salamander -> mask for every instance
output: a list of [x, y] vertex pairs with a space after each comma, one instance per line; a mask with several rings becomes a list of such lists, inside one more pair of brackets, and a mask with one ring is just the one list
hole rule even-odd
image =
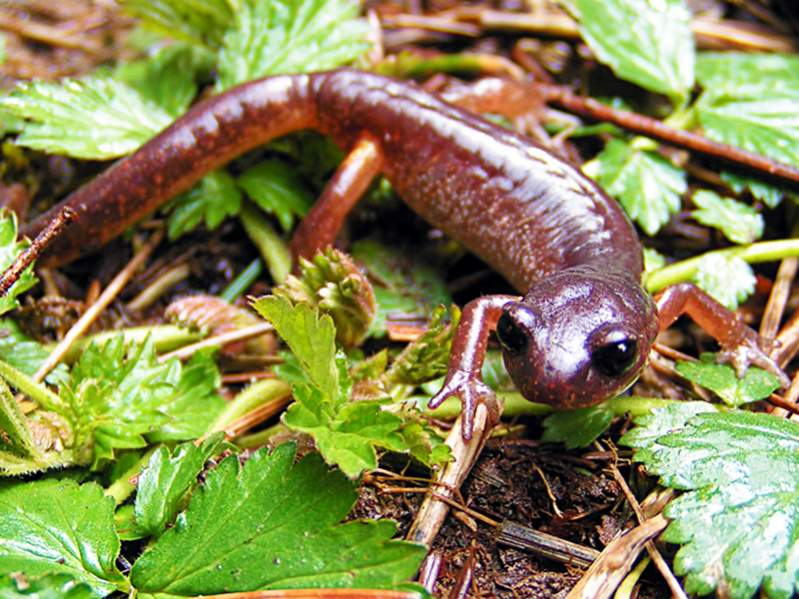
[[430, 403], [434, 407], [453, 394], [460, 397], [464, 409], [464, 436], [470, 437], [475, 406], [493, 397], [479, 377], [490, 331], [495, 330], [511, 377], [524, 397], [565, 409], [593, 405], [628, 388], [640, 374], [660, 326], [667, 325], [685, 311], [704, 322], [741, 367], [753, 362], [773, 366], [759, 347], [757, 336], [742, 322], [692, 286], [677, 287], [656, 303], [642, 287], [642, 247], [634, 228], [620, 206], [575, 167], [526, 138], [448, 103], [410, 83], [356, 70], [345, 69], [311, 74], [274, 76], [244, 84], [195, 105], [185, 115], [129, 157], [124, 158], [23, 229], [28, 236], [36, 235], [63, 205], [73, 208], [78, 219], [51, 247], [44, 261], [54, 264], [98, 248], [211, 171], [244, 152], [295, 130], [314, 129], [330, 136], [341, 146], [352, 151], [295, 235], [292, 246], [297, 254], [307, 255], [332, 242], [347, 212], [375, 174], [382, 173], [411, 209], [485, 260], [525, 296], [483, 296], [466, 305], [453, 345], [448, 376], [441, 392]]

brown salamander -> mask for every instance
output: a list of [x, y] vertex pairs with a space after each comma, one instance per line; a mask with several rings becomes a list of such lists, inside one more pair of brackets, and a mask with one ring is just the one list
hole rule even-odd
[[369, 73], [346, 69], [305, 75], [276, 76], [244, 84], [202, 102], [135, 153], [117, 163], [24, 229], [26, 235], [36, 235], [64, 204], [76, 210], [79, 223], [66, 230], [49, 251], [49, 262], [64, 262], [99, 247], [213, 170], [244, 152], [295, 130], [314, 129], [329, 135], [344, 148], [353, 149], [291, 242], [296, 252], [305, 256], [332, 242], [346, 213], [375, 174], [381, 171], [408, 205], [426, 220], [461, 242], [527, 295], [480, 297], [466, 306], [454, 341], [447, 383], [430, 404], [437, 405], [448, 396], [459, 395], [464, 405], [464, 435], [470, 437], [475, 406], [493, 396], [479, 378], [489, 333], [496, 329], [509, 373], [525, 398], [567, 408], [593, 405], [628, 388], [641, 372], [659, 327], [669, 324], [686, 310], [726, 347], [739, 368], [753, 362], [773, 366], [759, 348], [756, 335], [732, 314], [690, 285], [679, 286], [655, 302], [641, 286], [642, 248], [633, 227], [617, 203], [575, 167], [523, 137], [447, 103], [409, 83]]

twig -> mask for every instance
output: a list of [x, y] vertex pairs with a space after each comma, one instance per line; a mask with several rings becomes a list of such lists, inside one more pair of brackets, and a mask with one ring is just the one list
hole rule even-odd
[[568, 594], [566, 599], [608, 599], [630, 570], [648, 541], [656, 536], [667, 526], [668, 522], [661, 514], [650, 519], [613, 541], [606, 547], [573, 589]]
[[70, 208], [64, 207], [56, 216], [34, 239], [30, 246], [26, 248], [6, 270], [0, 278], [0, 296], [5, 295], [17, 281], [23, 272], [44, 250], [55, 237], [71, 222], [76, 218], [76, 212]]
[[629, 131], [707, 156], [755, 173], [776, 183], [799, 190], [799, 169], [729, 145], [713, 141], [701, 135], [670, 127], [658, 120], [640, 114], [615, 109], [605, 105], [592, 98], [576, 95], [567, 87], [544, 84], [532, 84], [542, 94], [547, 102], [589, 119], [612, 123]]
[[69, 351], [72, 345], [84, 334], [99, 315], [117, 296], [137, 271], [144, 263], [163, 237], [163, 229], [154, 233], [147, 242], [120, 272], [114, 278], [100, 295], [96, 302], [92, 304], [61, 340], [35, 374], [33, 378], [37, 381], [41, 381], [61, 360]]
[[[658, 569], [669, 587], [674, 598], [681, 599], [688, 599], [687, 595], [655, 544], [651, 539], [645, 543], [645, 547], [652, 561]], [[611, 471], [615, 480], [622, 490], [637, 519], [639, 524], [643, 524], [646, 519], [641, 507], [628, 485], [615, 464], [611, 464]]]

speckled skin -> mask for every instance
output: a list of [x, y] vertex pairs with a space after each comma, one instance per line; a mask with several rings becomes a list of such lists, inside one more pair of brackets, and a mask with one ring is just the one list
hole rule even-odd
[[[46, 255], [49, 262], [65, 262], [82, 253], [95, 250], [215, 168], [250, 149], [294, 130], [315, 129], [332, 136], [342, 146], [349, 149], [363, 131], [368, 132], [380, 150], [384, 175], [413, 210], [477, 254], [527, 295], [519, 302], [507, 304], [531, 340], [526, 354], [506, 357], [506, 363], [520, 390], [530, 399], [567, 407], [595, 404], [630, 384], [642, 368], [657, 329], [655, 307], [641, 287], [642, 251], [636, 233], [620, 207], [578, 170], [525, 138], [445, 103], [409, 83], [351, 69], [309, 75], [279, 76], [248, 83], [196, 105], [186, 115], [131, 156], [119, 162], [62, 202], [77, 211], [79, 224], [68, 228]], [[454, 346], [449, 379], [459, 379], [441, 393], [466, 395], [463, 378], [478, 379], [488, 333], [506, 302], [503, 298], [484, 311], [474, 311], [473, 330], [462, 329]], [[621, 377], [607, 378], [592, 370], [591, 351], [609, 327], [638, 341], [636, 365]], [[34, 236], [60, 206], [25, 227], [24, 234]]]

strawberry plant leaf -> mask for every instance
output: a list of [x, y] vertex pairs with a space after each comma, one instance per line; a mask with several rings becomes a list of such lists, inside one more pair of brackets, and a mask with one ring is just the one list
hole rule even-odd
[[197, 353], [185, 367], [176, 359], [161, 363], [157, 361], [151, 341], [127, 346], [121, 334], [100, 347], [92, 344], [73, 367], [69, 380], [60, 386], [60, 395], [71, 407], [77, 445], [90, 451], [92, 467], [96, 468], [113, 457], [116, 449], [145, 447], [145, 434], [151, 441], [193, 439], [203, 434], [225, 403], [216, 393], [221, 378], [209, 354]]
[[704, 256], [700, 259], [693, 281], [701, 288], [730, 310], [734, 310], [754, 292], [756, 280], [750, 265], [738, 257], [729, 257], [712, 253]]
[[364, 21], [358, 18], [359, 4], [352, 0], [274, 0], [267, 2], [256, 0], [242, 0], [237, 9], [232, 26], [226, 31], [219, 57], [219, 72], [218, 89], [223, 90], [245, 81], [280, 73], [298, 73], [329, 69], [349, 63], [368, 49], [365, 37], [367, 29]]
[[798, 59], [794, 56], [771, 54], [709, 53], [700, 56], [697, 73], [704, 90], [693, 107], [708, 137], [790, 164], [799, 163], [799, 92]]
[[206, 461], [218, 453], [221, 445], [222, 437], [221, 433], [206, 439], [199, 447], [192, 442], [180, 444], [170, 452], [168, 448], [162, 446], [156, 450], [139, 476], [134, 507], [135, 531], [136, 538], [160, 535], [175, 518], [183, 503], [188, 492], [196, 483], [197, 476], [202, 470]]
[[691, 214], [699, 223], [719, 229], [731, 242], [738, 244], [749, 244], [760, 238], [763, 233], [764, 224], [763, 217], [752, 207], [730, 198], [723, 198], [711, 190], [700, 190], [693, 194], [692, 199], [697, 208]]
[[615, 415], [613, 411], [604, 405], [599, 405], [562, 412], [557, 412], [550, 415], [543, 421], [545, 430], [541, 440], [545, 442], [558, 443], [563, 443], [568, 450], [589, 445], [608, 429]]
[[102, 488], [93, 483], [79, 485], [72, 480], [50, 480], [0, 483], [0, 539], [0, 572], [22, 572], [31, 577], [54, 574], [65, 574], [75, 581], [88, 584], [95, 594], [103, 596], [115, 590], [125, 592], [128, 586], [126, 579], [116, 568], [115, 562], [120, 546], [113, 524], [113, 500], [103, 494]]
[[350, 398], [352, 383], [343, 353], [336, 353], [335, 328], [331, 317], [326, 315], [320, 317], [317, 311], [306, 304], [294, 305], [285, 297], [269, 296], [257, 300], [252, 304], [259, 313], [273, 324], [278, 334], [290, 348], [300, 367], [287, 382], [291, 382], [295, 400], [283, 417], [284, 423], [289, 427], [312, 435], [321, 453], [329, 463], [338, 465], [347, 476], [355, 477], [366, 469], [374, 469], [377, 465], [376, 446], [401, 451], [408, 450], [399, 432], [402, 421], [398, 416], [383, 410], [384, 401], [362, 401], [351, 403]]
[[681, 207], [680, 197], [687, 189], [686, 174], [657, 153], [638, 149], [624, 141], [613, 138], [593, 160], [585, 164], [583, 168], [585, 172], [599, 183], [610, 195], [619, 200], [630, 218], [640, 226], [649, 235], [654, 235]]
[[267, 213], [275, 215], [284, 231], [290, 231], [294, 225], [295, 219], [303, 218], [314, 201], [314, 198], [292, 168], [286, 162], [276, 159], [261, 161], [246, 170], [236, 179], [238, 184], [257, 205]]
[[741, 194], [745, 191], [749, 192], [753, 198], [762, 202], [769, 208], [776, 208], [781, 202], [786, 192], [782, 189], [766, 183], [757, 179], [728, 172], [721, 172], [720, 176], [725, 183], [737, 194]]
[[691, 15], [683, 0], [568, 0], [567, 4], [578, 19], [582, 36], [601, 62], [609, 66], [619, 78], [632, 82], [651, 91], [668, 95], [677, 103], [683, 101], [693, 87], [695, 54], [693, 35], [690, 25]]
[[714, 392], [728, 405], [736, 407], [747, 403], [764, 399], [780, 387], [779, 380], [773, 374], [756, 367], [750, 367], [744, 376], [739, 378], [731, 365], [715, 363], [715, 354], [703, 354], [700, 362], [678, 362], [676, 368], [679, 373], [687, 379]]
[[122, 5], [127, 12], [140, 18], [145, 27], [169, 38], [180, 40], [216, 51], [221, 46], [223, 33], [233, 23], [233, 8], [235, 4], [226, 0], [123, 0]]
[[205, 484], [194, 493], [188, 507], [176, 526], [166, 531], [134, 564], [130, 579], [139, 592], [193, 595], [240, 591], [299, 588], [395, 588], [414, 575], [425, 553], [422, 547], [407, 542], [390, 540], [396, 529], [391, 521], [339, 523], [352, 507], [356, 497], [354, 485], [338, 472], [327, 469], [317, 455], [309, 455], [294, 465], [295, 450], [293, 444], [283, 444], [270, 453], [263, 449], [255, 452], [241, 468], [236, 456], [229, 457], [208, 474]]
[[[719, 588], [732, 599], [746, 599], [762, 587], [767, 597], [787, 599], [795, 594], [799, 571], [795, 556], [799, 550], [799, 424], [765, 414], [740, 411], [698, 413], [678, 419], [657, 410], [645, 421], [638, 421], [645, 431], [642, 436], [636, 428], [622, 439], [623, 443], [639, 448], [634, 459], [643, 463], [649, 472], [660, 477], [662, 484], [687, 491], [668, 506], [663, 514], [672, 521], [662, 537], [665, 541], [682, 545], [675, 558], [675, 572], [685, 576], [685, 589], [690, 594], [705, 595]], [[663, 414], [669, 424], [657, 422]]]
[[223, 170], [216, 170], [207, 175], [188, 191], [177, 196], [170, 201], [166, 209], [170, 212], [168, 224], [168, 236], [172, 240], [194, 230], [202, 221], [208, 230], [214, 230], [229, 216], [234, 216], [238, 214], [241, 206], [241, 192], [232, 176]]

